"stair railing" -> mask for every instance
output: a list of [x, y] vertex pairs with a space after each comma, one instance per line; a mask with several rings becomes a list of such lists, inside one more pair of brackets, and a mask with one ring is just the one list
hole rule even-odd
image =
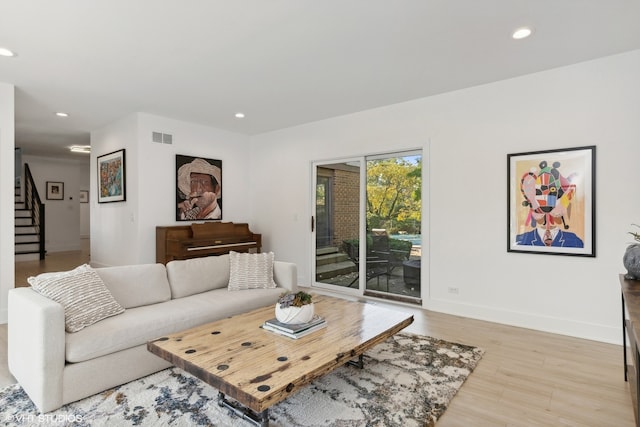
[[39, 250], [40, 260], [45, 260], [45, 205], [42, 203], [34, 181], [28, 164], [25, 164], [25, 208], [31, 210], [32, 225], [39, 235]]

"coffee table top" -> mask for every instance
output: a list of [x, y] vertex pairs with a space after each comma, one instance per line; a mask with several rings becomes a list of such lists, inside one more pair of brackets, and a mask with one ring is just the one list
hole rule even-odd
[[414, 321], [411, 314], [380, 307], [373, 304], [352, 301], [326, 296], [314, 295], [315, 312], [327, 320], [326, 327], [298, 339], [293, 339], [264, 330], [260, 326], [275, 315], [273, 305], [190, 329], [148, 342], [148, 350], [197, 377], [256, 412], [261, 412], [299, 390], [306, 384], [357, 357], [367, 350], [403, 329]]

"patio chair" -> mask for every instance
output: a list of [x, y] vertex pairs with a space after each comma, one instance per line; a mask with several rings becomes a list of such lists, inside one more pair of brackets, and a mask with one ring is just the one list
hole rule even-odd
[[[412, 243], [408, 241], [404, 241], [396, 239], [390, 239], [385, 229], [373, 229], [371, 236], [372, 241], [371, 254], [375, 257], [381, 259], [386, 259], [390, 265], [390, 274], [394, 268], [402, 266], [405, 261], [409, 260], [411, 253]], [[393, 248], [392, 246], [390, 240], [394, 240]]]
[[[390, 264], [389, 259], [379, 258], [372, 254], [367, 256], [366, 263], [366, 278], [367, 282], [373, 278], [377, 278], [379, 282], [380, 276], [386, 276], [387, 284], [388, 288], [389, 277], [391, 273], [390, 268]], [[358, 273], [351, 283], [348, 286], [350, 287], [358, 281], [360, 268], [359, 245], [357, 242], [344, 240], [343, 243], [343, 247], [348, 257], [356, 266]]]

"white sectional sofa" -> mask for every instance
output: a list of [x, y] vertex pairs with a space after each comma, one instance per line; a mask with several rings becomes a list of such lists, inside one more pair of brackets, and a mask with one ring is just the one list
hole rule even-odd
[[150, 264], [99, 268], [95, 270], [115, 299], [126, 310], [73, 333], [65, 332], [65, 313], [62, 305], [38, 293], [31, 288], [16, 288], [9, 291], [8, 354], [9, 369], [41, 412], [49, 412], [64, 405], [169, 367], [169, 363], [147, 351], [146, 342], [161, 336], [275, 303], [282, 292], [297, 289], [296, 264], [274, 261], [273, 266], [273, 278], [278, 287], [265, 289], [229, 290], [230, 268], [229, 255], [218, 256], [171, 262], [167, 264]]

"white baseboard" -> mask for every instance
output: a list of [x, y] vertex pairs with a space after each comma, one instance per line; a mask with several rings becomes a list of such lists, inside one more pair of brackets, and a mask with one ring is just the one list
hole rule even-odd
[[79, 244], [78, 245], [72, 244], [74, 245], [47, 245], [46, 248], [47, 253], [66, 252], [73, 251], [77, 251], [81, 250], [81, 248]]
[[110, 267], [113, 265], [110, 265], [98, 262], [92, 260], [90, 263], [90, 266], [94, 268], [99, 268]]
[[480, 320], [546, 332], [619, 345], [622, 345], [622, 333], [621, 324], [619, 327], [583, 322], [548, 316], [543, 316], [479, 306], [451, 302], [444, 300], [425, 300], [422, 307], [428, 310]]

